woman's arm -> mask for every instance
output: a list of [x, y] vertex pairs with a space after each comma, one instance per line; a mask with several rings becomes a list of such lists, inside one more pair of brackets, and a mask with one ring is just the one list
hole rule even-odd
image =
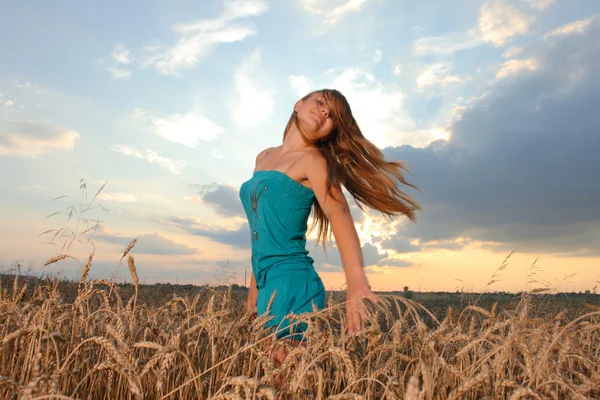
[[306, 169], [307, 178], [324, 213], [329, 220], [342, 260], [347, 283], [348, 329], [350, 333], [363, 328], [362, 320], [366, 318], [367, 311], [362, 299], [366, 297], [377, 303], [377, 298], [371, 291], [363, 267], [362, 251], [359, 238], [346, 200], [340, 187], [332, 186], [332, 194], [326, 194], [327, 176], [327, 168], [325, 159], [315, 152]]
[[253, 309], [256, 305], [258, 293], [258, 290], [256, 286], [256, 282], [255, 277], [253, 272], [252, 271], [250, 285], [246, 305], [246, 309], [249, 310]]

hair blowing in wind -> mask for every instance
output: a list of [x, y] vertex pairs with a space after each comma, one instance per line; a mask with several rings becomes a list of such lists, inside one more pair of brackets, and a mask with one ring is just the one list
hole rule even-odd
[[[409, 172], [402, 161], [386, 161], [380, 149], [364, 137], [353, 115], [348, 101], [338, 90], [324, 89], [309, 93], [301, 100], [305, 100], [315, 93], [321, 93], [327, 102], [335, 125], [331, 134], [322, 139], [314, 140], [308, 137], [294, 110], [284, 131], [284, 139], [293, 123], [297, 127], [305, 143], [318, 149], [327, 161], [327, 193], [333, 195], [332, 188], [341, 185], [352, 195], [360, 209], [364, 212], [363, 205], [376, 210], [388, 217], [405, 216], [412, 222], [416, 221], [416, 211], [421, 209], [414, 199], [400, 188], [404, 185], [418, 190], [417, 187], [407, 182], [403, 171]], [[317, 245], [322, 242], [324, 249], [327, 238], [331, 239], [331, 231], [329, 221], [320, 205], [316, 201], [313, 206], [313, 223], [310, 231], [318, 224]]]

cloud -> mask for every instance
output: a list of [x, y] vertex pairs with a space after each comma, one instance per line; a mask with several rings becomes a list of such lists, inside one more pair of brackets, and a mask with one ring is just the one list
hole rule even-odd
[[501, 65], [496, 73], [496, 76], [498, 79], [507, 77], [518, 73], [522, 71], [533, 71], [539, 68], [540, 64], [536, 58], [533, 57], [526, 60], [522, 60], [514, 59], [508, 60]]
[[213, 183], [209, 185], [203, 185], [199, 192], [202, 202], [212, 207], [220, 214], [227, 217], [236, 216], [245, 217], [246, 215], [240, 201], [238, 189], [228, 185], [224, 185], [216, 183]]
[[15, 81], [14, 85], [18, 88], [24, 90], [29, 91], [37, 95], [46, 95], [51, 97], [55, 97], [58, 95], [56, 94], [51, 91], [34, 84], [30, 82], [25, 82]]
[[214, 149], [210, 149], [210, 155], [215, 158], [217, 159], [221, 159], [225, 158], [225, 156], [221, 151]]
[[426, 146], [434, 140], [446, 137], [445, 133], [440, 135], [442, 129], [430, 126], [420, 127], [407, 111], [404, 106], [405, 94], [388, 83], [379, 82], [371, 73], [364, 69], [355, 67], [340, 69], [332, 69], [325, 72], [326, 79], [318, 84], [311, 83], [303, 76], [294, 76], [290, 78], [291, 85], [299, 93], [306, 94], [309, 88], [333, 87], [341, 91], [351, 106], [353, 114], [358, 122], [363, 134], [376, 145], [381, 148], [403, 144], [408, 144], [418, 147]]
[[32, 121], [0, 121], [0, 155], [24, 155], [33, 156], [57, 150], [73, 150], [76, 140], [80, 137], [79, 133], [53, 125]]
[[260, 55], [259, 51], [255, 51], [248, 59], [244, 60], [240, 66], [234, 71], [235, 96], [232, 106], [231, 113], [239, 128], [246, 129], [255, 126], [268, 120], [272, 113], [275, 103], [275, 90], [266, 87], [266, 80], [262, 69]]
[[9, 99], [4, 102], [4, 107], [9, 108], [13, 106], [14, 106], [15, 102], [13, 101], [15, 100]]
[[555, 0], [522, 0], [526, 3], [532, 8], [538, 10], [544, 10], [554, 4]]
[[359, 123], [363, 134], [376, 145], [380, 147], [405, 143], [409, 140], [411, 144], [423, 146], [423, 142], [419, 143], [411, 139], [408, 133], [416, 129], [415, 122], [408, 114], [404, 107], [405, 94], [399, 90], [396, 90], [377, 81], [372, 74], [359, 68], [346, 68], [334, 76], [329, 86], [337, 88], [345, 95], [351, 105], [354, 116]]
[[596, 171], [600, 171], [600, 137], [597, 133], [600, 125], [600, 114], [594, 111], [600, 107], [600, 74], [597, 67], [600, 62], [600, 20], [595, 20], [583, 31], [552, 37], [534, 44], [528, 52], [544, 66], [524, 74], [509, 75], [487, 88], [487, 94], [472, 101], [459, 119], [450, 124], [451, 137], [448, 142], [435, 142], [420, 150], [407, 146], [384, 149], [387, 159], [408, 161], [411, 166], [412, 180], [423, 192], [413, 194], [424, 210], [417, 224], [404, 227], [402, 234], [425, 243], [436, 241], [453, 241], [459, 238], [486, 242], [490, 248], [531, 252], [595, 252], [596, 256], [600, 247], [600, 210], [598, 206], [600, 187]]
[[480, 9], [479, 14], [478, 25], [470, 32], [475, 36], [480, 38], [484, 41], [492, 44], [496, 46], [502, 46], [514, 36], [528, 33], [530, 24], [535, 18], [524, 13], [516, 7], [507, 3], [503, 0], [488, 0]]
[[381, 246], [386, 249], [391, 250], [395, 252], [400, 254], [417, 252], [421, 250], [421, 246], [416, 246], [412, 244], [410, 239], [400, 234], [392, 235], [381, 242]]
[[155, 133], [164, 138], [172, 142], [184, 145], [188, 147], [193, 148], [197, 146], [200, 140], [207, 141], [216, 139], [218, 135], [224, 132], [223, 128], [197, 112], [191, 112], [183, 114], [179, 113], [164, 117], [159, 117], [151, 115], [137, 108], [134, 115], [134, 118], [147, 121]]
[[108, 233], [106, 229], [102, 227], [101, 230], [92, 236], [92, 240], [99, 240], [107, 243], [116, 244], [125, 247], [130, 243], [133, 238], [138, 238], [132, 253], [135, 254], [170, 255], [189, 255], [198, 254], [199, 251], [184, 244], [177, 243], [157, 233], [147, 234], [136, 237], [125, 236]]
[[115, 62], [122, 64], [128, 64], [132, 63], [133, 59], [133, 56], [131, 55], [131, 51], [126, 48], [122, 45], [118, 44], [115, 48], [111, 54], [112, 57]]
[[394, 75], [398, 76], [401, 75], [402, 71], [402, 66], [401, 64], [397, 64], [394, 69]]
[[374, 54], [373, 58], [373, 62], [375, 63], [379, 63], [381, 60], [383, 55], [381, 50], [379, 49], [377, 49]]
[[[327, 255], [321, 246], [315, 248], [315, 241], [311, 240], [307, 242], [307, 248], [309, 251], [309, 256], [313, 258], [315, 267], [318, 271], [337, 270], [343, 270], [343, 265], [340, 253], [337, 247], [327, 247]], [[380, 251], [376, 245], [369, 243], [364, 243], [361, 249], [363, 258], [363, 266], [366, 268], [371, 266], [380, 267], [386, 266], [389, 267], [406, 267], [412, 265], [410, 262], [397, 258], [393, 258], [390, 253], [384, 250]]]
[[173, 160], [159, 155], [154, 151], [147, 149], [142, 151], [132, 147], [121, 145], [114, 145], [110, 150], [132, 157], [145, 160], [151, 164], [157, 165], [163, 169], [176, 174], [180, 174], [187, 165], [186, 161], [178, 160]]
[[423, 88], [429, 86], [439, 86], [444, 87], [451, 83], [458, 83], [463, 80], [457, 75], [450, 75], [451, 63], [436, 63], [427, 66], [423, 72], [417, 77], [416, 81], [419, 88]]
[[447, 250], [457, 251], [462, 249], [472, 242], [467, 238], [459, 238], [461, 237], [451, 240], [442, 240], [434, 241], [419, 243], [419, 247], [422, 249], [429, 249], [438, 250], [442, 249]]
[[181, 229], [193, 235], [205, 237], [217, 242], [232, 246], [237, 249], [249, 249], [251, 241], [249, 223], [244, 223], [237, 229], [232, 230], [219, 227], [210, 226], [193, 219], [171, 218], [167, 220]]
[[120, 79], [125, 80], [130, 79], [133, 73], [132, 71], [126, 70], [125, 69], [110, 66], [106, 67], [107, 70], [111, 75], [114, 79]]
[[126, 48], [122, 45], [118, 44], [112, 52], [110, 56], [110, 61], [111, 65], [106, 66], [106, 69], [110, 74], [113, 79], [126, 80], [130, 79], [133, 73], [131, 70], [124, 69], [121, 65], [130, 65], [134, 62], [134, 58], [130, 50]]
[[592, 22], [600, 18], [600, 14], [596, 14], [588, 18], [575, 21], [561, 26], [547, 33], [544, 37], [546, 39], [553, 37], [558, 36], [583, 33], [589, 26]]
[[128, 203], [139, 202], [139, 198], [138, 196], [126, 193], [117, 192], [112, 194], [108, 193], [100, 193], [98, 196], [99, 199], [103, 200]]
[[523, 48], [512, 46], [502, 54], [504, 58], [508, 58], [510, 59], [522, 53], [523, 52]]
[[342, 0], [344, 1], [336, 0], [300, 0], [301, 7], [307, 12], [315, 15], [319, 15], [323, 17], [323, 23], [326, 25], [333, 25], [346, 14], [352, 12], [357, 12], [369, 0]]
[[[413, 45], [413, 53], [418, 56], [433, 55], [451, 55], [458, 51], [466, 50], [477, 46], [483, 43], [490, 43], [496, 46], [504, 46], [512, 37], [528, 33], [530, 25], [536, 18], [524, 13], [518, 8], [501, 0], [487, 0], [480, 9], [477, 24], [467, 33], [454, 33], [446, 35], [420, 38]], [[530, 3], [540, 4], [548, 2], [548, 0], [529, 0]]]
[[469, 34], [449, 34], [451, 35], [443, 36], [427, 37], [418, 39], [413, 45], [413, 53], [418, 56], [431, 55], [429, 54], [450, 55], [458, 51], [465, 50], [476, 46], [481, 43], [482, 40]]
[[175, 75], [182, 70], [193, 67], [203, 58], [207, 56], [216, 45], [224, 43], [231, 43], [241, 41], [248, 37], [256, 34], [256, 30], [250, 26], [240, 24], [235, 21], [239, 19], [258, 16], [267, 11], [267, 2], [262, 0], [225, 0], [223, 13], [216, 18], [203, 20], [186, 24], [181, 24], [173, 28], [179, 37], [176, 44], [171, 46], [157, 46], [149, 48], [151, 55], [143, 62], [145, 66], [149, 65], [154, 66], [159, 73], [169, 75]]
[[290, 79], [290, 83], [293, 89], [295, 89], [297, 95], [300, 98], [311, 92], [309, 83], [307, 78], [303, 75], [297, 76], [292, 75], [288, 78]]

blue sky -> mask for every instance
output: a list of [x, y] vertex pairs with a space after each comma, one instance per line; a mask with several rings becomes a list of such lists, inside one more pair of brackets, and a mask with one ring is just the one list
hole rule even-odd
[[[249, 265], [249, 231], [237, 194], [240, 184], [250, 176], [256, 154], [266, 147], [279, 145], [293, 102], [310, 90], [325, 87], [340, 89], [347, 97], [363, 133], [391, 159], [407, 160], [423, 211], [416, 226], [353, 209], [369, 277], [375, 289], [390, 290], [407, 285], [427, 290], [481, 289], [507, 254], [516, 251], [496, 289], [518, 290], [535, 284], [525, 278], [534, 259], [545, 269], [538, 279], [565, 290], [590, 290], [599, 279], [600, 207], [598, 140], [600, 77], [594, 66], [600, 61], [600, 3], [588, 0], [477, 0], [412, 2], [385, 0], [233, 0], [225, 1], [146, 1], [48, 4], [30, 1], [4, 3], [0, 15], [0, 184], [2, 188], [0, 264], [9, 269], [14, 262], [33, 263], [36, 271], [77, 277], [80, 268], [74, 261], [43, 267], [43, 262], [58, 252], [40, 232], [75, 225], [63, 216], [44, 217], [79, 201], [79, 180], [86, 180], [90, 199], [104, 182], [108, 182], [88, 214], [103, 221], [93, 238], [97, 250], [92, 273], [103, 278], [114, 272], [122, 250], [134, 237], [139, 239], [134, 251], [139, 272], [146, 281], [211, 283], [215, 266], [228, 261], [241, 281]], [[312, 252], [327, 287], [340, 287], [344, 282], [338, 251], [332, 248], [327, 258], [320, 249]], [[79, 243], [73, 247], [73, 255], [84, 258], [92, 249]]]

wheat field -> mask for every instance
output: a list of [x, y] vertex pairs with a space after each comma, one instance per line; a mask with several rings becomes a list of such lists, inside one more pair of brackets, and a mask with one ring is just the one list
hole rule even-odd
[[[68, 285], [73, 293], [65, 296], [65, 283], [56, 279], [26, 281], [18, 276], [0, 281], [0, 399], [413, 399], [579, 399], [600, 398], [600, 306], [585, 301], [579, 308], [566, 308], [533, 294], [519, 296], [511, 303], [472, 302], [462, 305], [450, 303], [434, 311], [420, 303], [397, 295], [380, 294], [380, 304], [370, 306], [372, 319], [360, 335], [345, 335], [343, 294], [329, 294], [326, 310], [299, 318], [308, 324], [307, 346], [288, 347], [289, 354], [284, 364], [276, 366], [267, 352], [268, 334], [262, 327], [264, 317], [256, 318], [242, 306], [245, 299], [229, 289], [203, 287], [184, 295], [166, 296], [156, 291], [145, 294], [141, 302], [139, 281], [133, 257], [127, 259], [132, 282], [130, 295], [124, 295], [124, 286], [105, 280], [89, 280], [87, 276], [92, 262], [91, 254], [79, 282]], [[60, 262], [60, 256], [47, 263]]]

